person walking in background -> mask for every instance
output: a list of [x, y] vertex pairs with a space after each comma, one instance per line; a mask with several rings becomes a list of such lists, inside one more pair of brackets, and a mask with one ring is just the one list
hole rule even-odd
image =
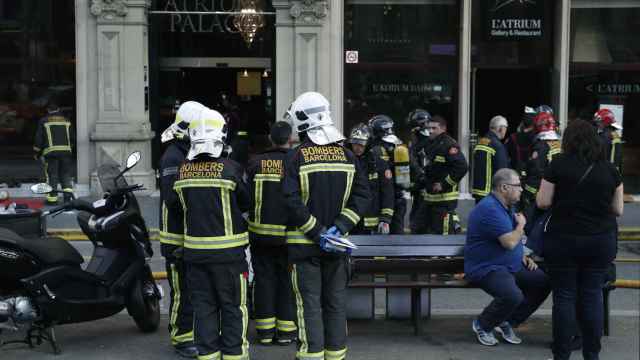
[[490, 193], [491, 189], [491, 180], [496, 171], [500, 169], [509, 167], [509, 161], [507, 152], [502, 142], [506, 135], [508, 128], [508, 122], [503, 116], [497, 115], [490, 120], [489, 126], [489, 130], [485, 136], [479, 139], [478, 143], [473, 150], [473, 175], [472, 194], [477, 203]]
[[48, 184], [53, 188], [54, 192], [49, 193], [46, 198], [46, 202], [53, 205], [58, 202], [57, 190], [59, 185], [62, 185], [62, 189], [65, 194], [65, 200], [70, 197], [67, 194], [73, 193], [73, 187], [72, 183], [73, 169], [72, 148], [74, 131], [71, 128], [71, 123], [69, 119], [63, 115], [57, 103], [52, 99], [47, 106], [48, 115], [40, 120], [37, 126], [35, 137], [35, 142], [33, 148], [36, 153], [35, 158], [43, 157], [46, 179]]
[[594, 127], [584, 120], [573, 120], [565, 130], [562, 145], [563, 153], [556, 158], [545, 172], [536, 198], [537, 206], [543, 209], [552, 208], [544, 243], [545, 260], [553, 289], [553, 352], [555, 360], [569, 360], [571, 339], [575, 334], [575, 324], [577, 318], [583, 338], [583, 357], [587, 360], [599, 359], [603, 326], [603, 299], [602, 288], [605, 282], [607, 271], [617, 252], [616, 236], [617, 228], [616, 217], [623, 215], [623, 187], [621, 175], [606, 157], [606, 151]]
[[251, 208], [249, 212], [249, 236], [251, 247], [251, 260], [254, 271], [254, 297], [255, 318], [259, 344], [266, 345], [275, 342], [280, 345], [290, 345], [295, 337], [294, 307], [293, 294], [289, 272], [286, 242], [286, 228], [288, 215], [282, 189], [282, 179], [284, 175], [284, 160], [290, 148], [292, 130], [290, 125], [282, 120], [274, 124], [270, 131], [271, 148], [264, 152], [255, 156], [249, 163], [246, 173], [251, 195]]
[[512, 344], [520, 344], [521, 340], [513, 329], [528, 319], [545, 300], [550, 290], [547, 275], [539, 269], [534, 261], [524, 255], [522, 240], [526, 218], [520, 213], [515, 214], [514, 205], [519, 201], [522, 191], [522, 186], [518, 173], [511, 169], [499, 169], [492, 179], [492, 192], [479, 203], [470, 214], [464, 254], [464, 262], [465, 278], [482, 289], [494, 298], [473, 323], [472, 328], [481, 344], [489, 346], [497, 345], [498, 341], [493, 334], [494, 329], [506, 341]]

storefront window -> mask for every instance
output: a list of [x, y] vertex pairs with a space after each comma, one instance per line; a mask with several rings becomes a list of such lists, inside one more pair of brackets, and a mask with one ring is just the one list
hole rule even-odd
[[[235, 0], [152, 0], [152, 11], [172, 12], [168, 14], [152, 14], [150, 25], [150, 64], [151, 68], [150, 115], [152, 128], [159, 135], [174, 119], [176, 107], [182, 102], [193, 100], [224, 113], [233, 112], [233, 122], [230, 126], [231, 137], [240, 131], [249, 133], [252, 153], [268, 145], [267, 137], [269, 126], [275, 119], [274, 79], [275, 29], [275, 16], [262, 14], [262, 27], [258, 28], [251, 44], [247, 43], [234, 24], [234, 15], [224, 13], [241, 11], [243, 1]], [[275, 12], [270, 0], [260, 0], [256, 2], [258, 12]], [[161, 151], [158, 135], [153, 143], [154, 165]]]
[[397, 0], [378, 2], [355, 0], [346, 0], [345, 4], [344, 43], [345, 53], [344, 83], [345, 101], [344, 110], [344, 128], [347, 133], [355, 124], [367, 121], [374, 114], [385, 114], [393, 118], [396, 124], [396, 130], [404, 140], [408, 139], [408, 128], [406, 118], [409, 112], [417, 108], [424, 108], [432, 113], [444, 116], [449, 122], [449, 132], [455, 134], [457, 130], [457, 97], [459, 38], [459, 1], [415, 1]]
[[582, 1], [574, 2], [574, 7], [571, 12], [571, 52], [569, 106], [569, 120], [580, 118], [590, 121], [595, 111], [602, 107], [610, 108], [616, 115], [617, 121], [621, 122], [624, 128], [622, 134], [624, 156], [623, 161], [623, 171], [626, 193], [640, 193], [640, 107], [640, 45], [636, 35], [640, 30], [640, 7], [620, 7], [616, 8], [606, 7], [581, 7]]
[[46, 105], [53, 100], [58, 104], [65, 115], [75, 124], [75, 33], [74, 0], [0, 0], [0, 91], [0, 185], [17, 186], [22, 183], [39, 181], [44, 179], [41, 162], [34, 160], [33, 146], [37, 121], [46, 114]]

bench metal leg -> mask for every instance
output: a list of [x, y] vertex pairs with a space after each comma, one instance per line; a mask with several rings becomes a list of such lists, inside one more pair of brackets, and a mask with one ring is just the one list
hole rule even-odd
[[609, 336], [610, 324], [610, 304], [609, 300], [610, 290], [606, 288], [603, 291], [604, 323], [604, 336]]
[[421, 309], [422, 311], [421, 293], [421, 289], [417, 288], [411, 288], [411, 300], [412, 314], [412, 318], [414, 325], [414, 335], [421, 335], [422, 316]]

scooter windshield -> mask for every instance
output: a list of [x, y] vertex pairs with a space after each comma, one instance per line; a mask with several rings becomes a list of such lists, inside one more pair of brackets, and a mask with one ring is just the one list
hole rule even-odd
[[117, 182], [113, 180], [120, 174], [119, 166], [115, 163], [107, 162], [99, 167], [97, 171], [98, 178], [100, 182], [103, 192], [114, 192], [115, 190], [127, 187], [128, 185], [124, 177], [117, 178]]

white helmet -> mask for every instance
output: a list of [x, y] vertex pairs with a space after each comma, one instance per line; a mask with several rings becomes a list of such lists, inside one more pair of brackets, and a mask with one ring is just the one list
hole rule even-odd
[[161, 134], [161, 142], [164, 143], [176, 138], [181, 139], [188, 135], [189, 124], [199, 116], [201, 110], [206, 109], [204, 105], [194, 101], [188, 101], [180, 105], [180, 106], [176, 113], [175, 121]]
[[216, 158], [220, 156], [224, 148], [227, 134], [227, 127], [224, 117], [217, 111], [206, 108], [201, 110], [197, 119], [190, 122], [189, 129], [189, 135], [191, 146], [187, 156], [188, 160], [192, 160], [197, 156], [201, 154], [208, 154], [212, 157]]
[[306, 132], [310, 140], [317, 145], [324, 145], [337, 142], [345, 139], [341, 132], [334, 127], [330, 114], [329, 107], [330, 105], [328, 101], [322, 94], [315, 92], [307, 92], [300, 95], [290, 106], [284, 116], [284, 120], [292, 124], [292, 127], [299, 133]]

